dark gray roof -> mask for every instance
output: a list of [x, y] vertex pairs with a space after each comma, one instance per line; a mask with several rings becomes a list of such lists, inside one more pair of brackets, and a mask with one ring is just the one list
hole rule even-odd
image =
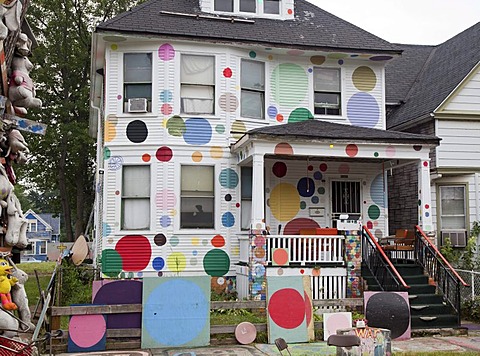
[[[186, 16], [187, 14], [202, 15], [208, 15], [200, 11], [199, 0], [151, 0], [97, 26], [97, 31], [110, 31], [141, 35], [156, 35], [199, 40], [218, 41], [231, 41], [249, 43], [257, 43], [274, 47], [335, 50], [341, 49], [372, 53], [401, 53], [400, 49], [396, 46], [319, 8], [305, 0], [295, 0], [295, 19], [286, 21], [270, 19], [254, 18], [254, 22], [227, 21], [202, 17]], [[164, 13], [165, 11], [178, 13], [174, 14]]]
[[[405, 58], [398, 58], [387, 65], [386, 70], [386, 93], [388, 100], [402, 100], [406, 102], [394, 110], [387, 116], [387, 128], [392, 128], [432, 113], [448, 96], [480, 60], [480, 21], [478, 23], [440, 45], [434, 47], [428, 46], [404, 46]], [[416, 80], [411, 80], [414, 75]], [[401, 83], [401, 88], [396, 87]]]
[[368, 141], [377, 143], [420, 144], [439, 144], [440, 139], [434, 136], [392, 131], [354, 126], [328, 122], [319, 120], [310, 119], [304, 121], [279, 125], [268, 126], [251, 130], [247, 132], [250, 137], [273, 136], [296, 137], [306, 139], [315, 139], [320, 140], [324, 139], [333, 140], [354, 140], [355, 142], [364, 141]]
[[58, 215], [47, 213], [43, 213], [41, 214], [37, 214], [37, 215], [52, 227], [52, 235], [56, 235], [60, 234], [60, 218]]

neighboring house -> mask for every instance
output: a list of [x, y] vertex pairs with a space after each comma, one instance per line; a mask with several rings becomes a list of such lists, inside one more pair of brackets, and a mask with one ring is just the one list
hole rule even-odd
[[[98, 141], [96, 229], [96, 263], [101, 264], [104, 277], [130, 276], [211, 275], [215, 285], [226, 285], [236, 278], [244, 296], [264, 297], [266, 273], [280, 274], [285, 272], [274, 264], [271, 241], [284, 241], [290, 249], [290, 261], [306, 267], [324, 263], [322, 273], [341, 281], [332, 297], [359, 296], [362, 290], [359, 285], [361, 256], [359, 229], [364, 223], [378, 238], [388, 234], [387, 174], [395, 167], [411, 166], [418, 174], [418, 184], [410, 188], [420, 203], [416, 221], [427, 231], [432, 230], [429, 152], [440, 141], [434, 136], [386, 131], [385, 64], [400, 55], [401, 49], [303, 0], [226, 1], [210, 0], [164, 0], [147, 2], [98, 26], [93, 36], [92, 59], [91, 119]], [[328, 240], [318, 243], [316, 258], [308, 256], [298, 234], [314, 235], [329, 234]], [[313, 269], [291, 268], [288, 273], [314, 273]]]
[[54, 242], [58, 242], [60, 234], [60, 217], [53, 214], [38, 214], [30, 209], [24, 214], [28, 224], [27, 231], [27, 237], [28, 241], [32, 248], [24, 251], [24, 256], [31, 256], [39, 260], [43, 261], [47, 260], [48, 248], [48, 244]]
[[[480, 22], [438, 46], [397, 45], [405, 51], [400, 58], [388, 63], [386, 68], [387, 128], [391, 130], [434, 135], [442, 139], [440, 145], [431, 151], [431, 181], [433, 223], [438, 245], [443, 245], [447, 236], [456, 247], [465, 247], [471, 225], [475, 221], [480, 221], [480, 27]], [[395, 229], [416, 220], [417, 199], [413, 191], [405, 188], [416, 181], [416, 173], [407, 167], [397, 171], [391, 176], [389, 190], [393, 205], [390, 205], [390, 229]]]

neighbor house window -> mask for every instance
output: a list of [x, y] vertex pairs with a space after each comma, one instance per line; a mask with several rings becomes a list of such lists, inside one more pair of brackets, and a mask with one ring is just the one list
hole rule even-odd
[[440, 198], [440, 218], [441, 230], [449, 229], [460, 230], [466, 229], [466, 201], [465, 186], [461, 185], [453, 185], [449, 186], [439, 186]]
[[30, 232], [37, 232], [37, 220], [28, 220], [28, 226], [27, 231]]
[[38, 244], [39, 254], [47, 254], [47, 242], [45, 241], [39, 241]]
[[191, 114], [214, 114], [215, 77], [215, 57], [211, 56], [193, 55], [181, 55], [181, 109], [182, 113]]
[[210, 228], [214, 228], [214, 167], [211, 166], [185, 165], [181, 167], [181, 183], [180, 228], [197, 228], [201, 229]]
[[341, 76], [340, 69], [322, 68], [314, 67], [314, 113], [318, 115], [341, 115]]
[[264, 0], [264, 13], [267, 14], [280, 14], [280, 0]]
[[250, 228], [252, 207], [252, 167], [241, 167], [241, 230], [247, 230]]
[[265, 100], [265, 66], [263, 62], [260, 62], [248, 60], [241, 60], [241, 116], [249, 118], [262, 119], [266, 116], [264, 114]]
[[121, 228], [124, 230], [135, 230], [150, 229], [150, 166], [143, 166], [125, 165], [122, 169], [122, 183], [121, 206]]
[[214, 10], [216, 11], [233, 12], [234, 10], [234, 0], [215, 0], [214, 5]]
[[124, 93], [123, 97], [124, 107], [124, 112], [151, 112], [152, 90], [152, 53], [124, 53]]

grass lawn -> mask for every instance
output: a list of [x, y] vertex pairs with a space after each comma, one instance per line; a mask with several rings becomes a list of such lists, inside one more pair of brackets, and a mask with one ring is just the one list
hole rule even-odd
[[25, 285], [25, 291], [26, 291], [30, 306], [33, 307], [36, 305], [39, 299], [40, 295], [35, 273], [36, 269], [39, 279], [40, 288], [44, 291], [46, 290], [56, 264], [56, 262], [41, 262], [37, 263], [34, 263], [29, 263], [17, 264], [17, 267], [27, 273], [29, 277]]

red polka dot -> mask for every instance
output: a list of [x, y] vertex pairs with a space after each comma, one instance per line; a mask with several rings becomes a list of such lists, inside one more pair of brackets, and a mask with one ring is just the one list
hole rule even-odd
[[224, 246], [225, 245], [225, 241], [224, 237], [220, 235], [217, 235], [212, 238], [211, 243], [213, 246], [219, 248]]
[[116, 190], [118, 191], [115, 191], [115, 195], [120, 195], [120, 191]]
[[135, 272], [145, 270], [151, 259], [151, 246], [149, 241], [144, 235], [126, 235], [119, 240], [114, 249], [118, 252], [122, 259], [122, 269], [127, 272], [131, 271]]
[[372, 229], [373, 228], [373, 224], [372, 221], [368, 221], [367, 223], [367, 227], [368, 229]]
[[283, 266], [287, 264], [289, 260], [288, 252], [284, 249], [280, 248], [273, 251], [273, 262], [277, 265]]
[[152, 159], [151, 158], [150, 154], [146, 153], [142, 155], [142, 161], [147, 162], [148, 162]]
[[275, 176], [280, 178], [285, 176], [287, 172], [287, 168], [286, 163], [278, 161], [280, 162], [275, 162], [272, 168], [272, 171]]
[[293, 12], [293, 10], [292, 9], [288, 9], [287, 12], [290, 16]]
[[173, 109], [171, 105], [169, 104], [164, 104], [161, 106], [161, 110], [162, 114], [166, 115], [170, 115], [172, 113]]
[[305, 306], [306, 320], [307, 326], [309, 325], [312, 317], [312, 302], [307, 293], [305, 291], [304, 294]]
[[423, 164], [424, 167], [428, 167], [428, 162], [426, 161], [424, 161]]
[[347, 155], [350, 157], [355, 157], [358, 153], [358, 146], [354, 144], [350, 144], [348, 145], [347, 145], [345, 150]]
[[307, 169], [309, 170], [307, 171], [313, 171], [313, 166], [311, 165], [309, 165]]
[[321, 163], [319, 167], [320, 171], [324, 172], [326, 171], [328, 167], [326, 163]]
[[303, 274], [305, 273], [305, 270], [304, 269], [300, 269], [300, 273]]
[[224, 77], [228, 78], [232, 77], [232, 71], [231, 69], [227, 67], [227, 68], [224, 69], [223, 72]]
[[286, 288], [277, 291], [271, 296], [268, 305], [268, 313], [273, 322], [282, 328], [289, 329], [293, 329], [299, 327], [305, 319], [305, 302], [303, 297], [297, 290], [290, 288]]
[[285, 117], [281, 114], [277, 114], [276, 119], [278, 122], [283, 122], [284, 118]]
[[167, 162], [170, 161], [173, 156], [173, 152], [172, 151], [169, 147], [163, 146], [158, 149], [156, 153], [156, 157], [159, 161], [163, 162]]
[[236, 203], [236, 207], [239, 208], [240, 207], [240, 203]]
[[430, 208], [429, 204], [426, 204], [425, 207], [425, 209], [429, 209]]

